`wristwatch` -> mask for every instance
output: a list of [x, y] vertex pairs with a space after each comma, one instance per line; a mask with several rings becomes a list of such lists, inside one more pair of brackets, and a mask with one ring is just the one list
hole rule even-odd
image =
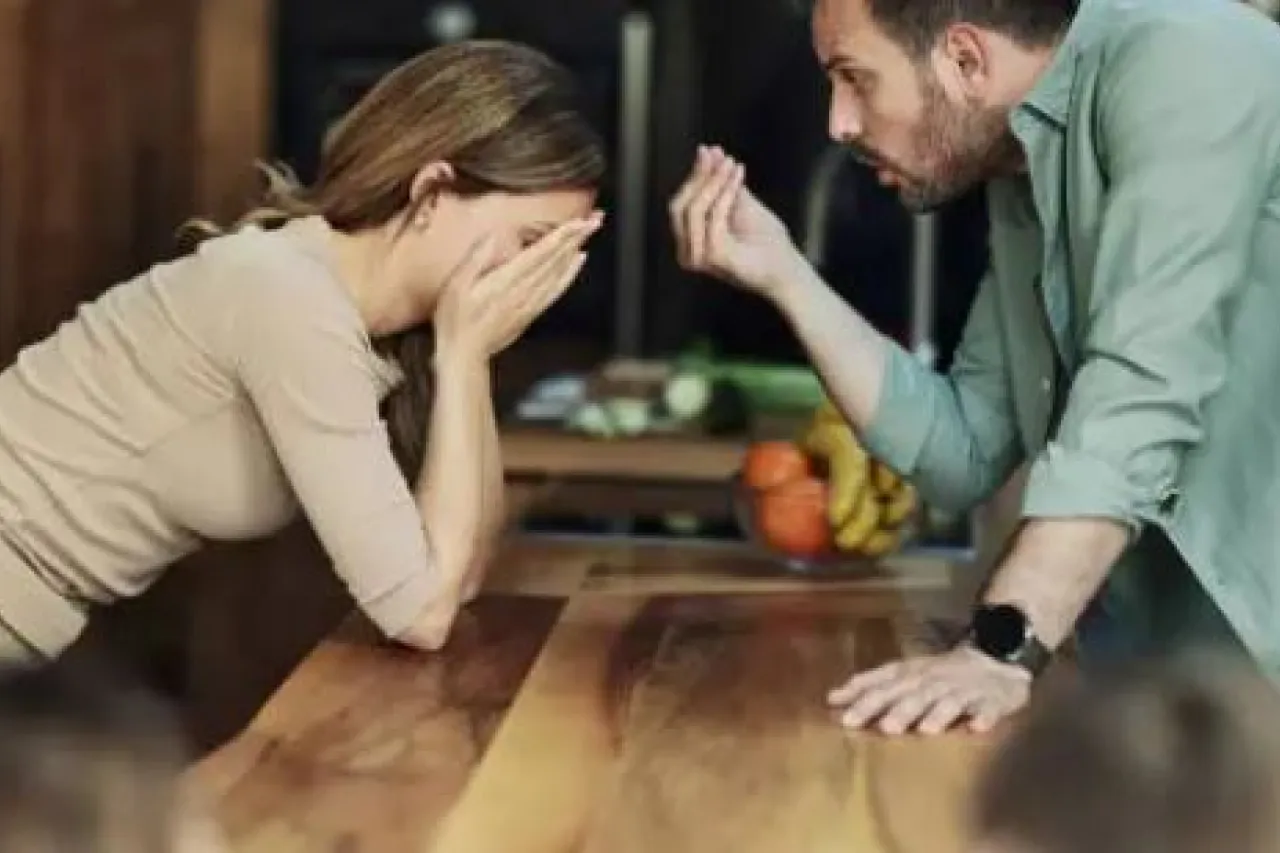
[[975, 649], [1002, 663], [1020, 666], [1035, 676], [1040, 674], [1051, 660], [1052, 653], [1035, 635], [1029, 620], [1025, 613], [1015, 605], [1004, 603], [994, 604], [980, 604], [973, 611], [968, 640]]

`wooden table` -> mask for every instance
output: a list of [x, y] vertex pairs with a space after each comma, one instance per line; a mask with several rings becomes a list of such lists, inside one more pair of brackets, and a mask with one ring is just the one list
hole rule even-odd
[[823, 703], [824, 692], [851, 671], [933, 642], [931, 617], [949, 613], [949, 567], [923, 559], [893, 566], [891, 570], [817, 579], [791, 577], [742, 551], [516, 541], [499, 561], [486, 593], [463, 617], [448, 649], [430, 658], [381, 644], [363, 622], [351, 621], [310, 656], [240, 737], [193, 768], [187, 781], [211, 800], [235, 851], [426, 851], [479, 853], [805, 851], [948, 853], [962, 851], [964, 795], [989, 741], [969, 735], [896, 739], [841, 732]]

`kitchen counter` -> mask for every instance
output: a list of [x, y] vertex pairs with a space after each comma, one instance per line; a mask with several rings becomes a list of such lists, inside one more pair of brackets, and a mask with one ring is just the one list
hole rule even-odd
[[823, 703], [824, 692], [853, 670], [940, 642], [935, 619], [954, 613], [949, 566], [926, 558], [903, 561], [881, 571], [816, 579], [796, 578], [742, 549], [592, 544], [519, 539], [499, 557], [484, 596], [464, 613], [446, 650], [423, 656], [379, 641], [363, 621], [349, 620], [314, 651], [240, 736], [193, 767], [186, 781], [210, 802], [235, 851], [501, 851], [509, 853], [676, 851], [832, 851], [940, 853], [963, 850], [964, 795], [991, 740], [966, 734], [898, 739], [842, 732]]

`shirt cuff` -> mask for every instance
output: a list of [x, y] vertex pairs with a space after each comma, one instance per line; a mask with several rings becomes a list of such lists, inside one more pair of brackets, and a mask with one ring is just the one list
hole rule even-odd
[[1068, 449], [1060, 444], [1050, 443], [1030, 468], [1024, 492], [1022, 513], [1024, 518], [1109, 518], [1125, 524], [1136, 537], [1146, 524], [1160, 520], [1170, 512], [1178, 494], [1171, 487], [1158, 494], [1152, 494], [1135, 486], [1110, 464], [1085, 453]]
[[936, 415], [935, 389], [931, 386], [932, 373], [904, 349], [891, 341], [886, 341], [887, 352], [879, 399], [872, 420], [861, 433], [860, 440], [869, 454], [900, 475], [906, 475], [914, 471]]
[[360, 608], [386, 637], [393, 639], [400, 637], [413, 626], [419, 617], [438, 596], [442, 587], [437, 573], [425, 565], [421, 570], [411, 573], [392, 586], [357, 602]]

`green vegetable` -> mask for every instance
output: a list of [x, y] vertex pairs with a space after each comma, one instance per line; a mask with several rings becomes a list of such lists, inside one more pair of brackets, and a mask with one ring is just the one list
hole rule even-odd
[[617, 432], [617, 427], [603, 405], [592, 402], [577, 407], [569, 418], [569, 428], [597, 437], [606, 438], [614, 436]]
[[727, 435], [744, 434], [750, 431], [752, 416], [752, 409], [746, 396], [736, 383], [723, 379], [712, 382], [710, 398], [701, 416], [701, 426], [708, 435]]
[[716, 435], [744, 433], [750, 429], [751, 409], [746, 397], [735, 382], [724, 379], [711, 379], [702, 371], [688, 370], [675, 374], [664, 387], [663, 402], [665, 410], [677, 420], [687, 424], [696, 424], [706, 433]]
[[684, 372], [677, 372], [665, 385], [663, 391], [663, 402], [668, 412], [674, 417], [680, 420], [692, 420], [701, 416], [711, 401], [712, 391], [712, 382], [702, 371], [691, 370]]
[[757, 412], [802, 412], [815, 410], [825, 398], [825, 391], [814, 370], [804, 366], [743, 360], [717, 359], [704, 352], [694, 351], [686, 354], [677, 360], [677, 373], [682, 376], [701, 375], [707, 382], [729, 381], [744, 395], [748, 407]]
[[607, 411], [619, 432], [628, 436], [634, 436], [646, 431], [652, 422], [651, 411], [652, 407], [649, 400], [633, 398], [620, 397], [607, 400]]

